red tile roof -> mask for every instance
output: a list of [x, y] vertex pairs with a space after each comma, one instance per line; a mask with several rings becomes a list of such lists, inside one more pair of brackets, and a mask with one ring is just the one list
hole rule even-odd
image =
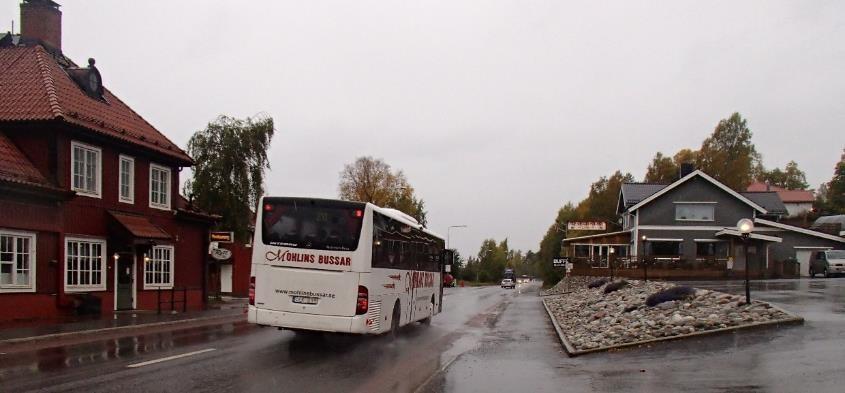
[[33, 165], [27, 158], [7, 136], [0, 130], [0, 181], [4, 181], [41, 187], [54, 188], [47, 180]]
[[85, 93], [71, 78], [55, 57], [39, 46], [25, 47], [0, 47], [0, 121], [59, 120], [80, 126], [92, 131], [146, 148], [174, 159], [186, 166], [193, 164], [191, 158], [182, 150], [107, 89], [103, 88], [103, 100], [93, 98]]
[[770, 191], [775, 191], [784, 203], [810, 203], [815, 201], [815, 197], [813, 191], [807, 190], [790, 190], [780, 187], [759, 182], [755, 182], [747, 187], [747, 191], [751, 192]]
[[137, 215], [113, 211], [109, 211], [110, 215], [130, 233], [133, 237], [141, 239], [153, 239], [164, 240], [171, 239], [171, 236], [165, 231], [151, 222], [145, 217]]

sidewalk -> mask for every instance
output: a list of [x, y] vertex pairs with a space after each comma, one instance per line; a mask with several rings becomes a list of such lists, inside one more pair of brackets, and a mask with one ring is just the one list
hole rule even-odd
[[37, 324], [30, 323], [26, 325], [10, 326], [0, 326], [0, 350], [7, 346], [48, 341], [56, 341], [69, 338], [78, 339], [85, 336], [98, 339], [104, 334], [111, 336], [135, 334], [153, 328], [157, 328], [187, 325], [197, 325], [235, 321], [244, 317], [247, 304], [246, 299], [228, 298], [221, 301], [210, 301], [207, 310], [172, 313], [168, 310], [158, 314], [154, 311], [144, 310], [121, 312], [117, 312], [112, 315], [100, 317], [77, 317], [51, 321], [41, 321]]

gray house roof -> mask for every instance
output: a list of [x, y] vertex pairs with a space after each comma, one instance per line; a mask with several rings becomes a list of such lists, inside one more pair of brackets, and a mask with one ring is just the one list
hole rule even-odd
[[648, 197], [668, 186], [665, 184], [643, 183], [623, 183], [621, 187], [618, 211], [620, 213], [624, 211]]
[[786, 215], [788, 212], [779, 195], [774, 191], [767, 192], [744, 192], [740, 194], [764, 208], [770, 215]]

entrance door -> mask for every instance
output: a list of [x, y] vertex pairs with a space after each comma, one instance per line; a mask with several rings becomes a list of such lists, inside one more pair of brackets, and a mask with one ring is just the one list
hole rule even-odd
[[226, 293], [232, 293], [232, 272], [233, 268], [231, 264], [223, 264], [220, 268], [220, 288], [221, 292]]
[[134, 266], [132, 254], [120, 254], [117, 263], [116, 307], [117, 310], [128, 310], [133, 308], [133, 299], [134, 275], [133, 268]]

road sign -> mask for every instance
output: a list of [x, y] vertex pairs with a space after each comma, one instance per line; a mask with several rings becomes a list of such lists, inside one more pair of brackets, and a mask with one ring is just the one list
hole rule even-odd
[[566, 267], [567, 264], [571, 264], [568, 257], [563, 257], [561, 258], [554, 258], [553, 261], [553, 267]]
[[211, 242], [230, 243], [234, 242], [234, 237], [233, 232], [229, 231], [209, 231], [209, 237]]

